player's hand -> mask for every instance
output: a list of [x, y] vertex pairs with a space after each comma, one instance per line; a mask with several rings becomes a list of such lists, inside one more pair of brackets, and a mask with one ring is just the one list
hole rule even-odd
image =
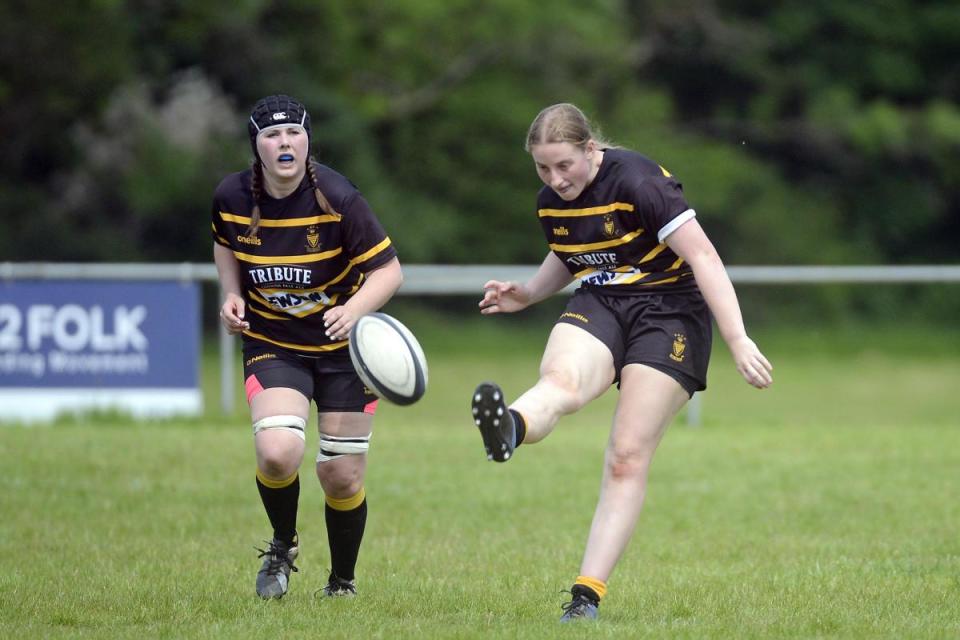
[[245, 309], [245, 303], [242, 297], [230, 292], [226, 297], [220, 311], [220, 319], [228, 334], [233, 335], [241, 333], [250, 327], [249, 322], [244, 321]]
[[352, 311], [346, 306], [340, 305], [332, 308], [326, 311], [323, 316], [326, 336], [332, 340], [344, 340], [348, 338], [351, 329], [362, 314], [357, 314]]
[[529, 306], [530, 302], [529, 294], [524, 286], [516, 282], [509, 281], [505, 282], [490, 280], [484, 286], [484, 295], [479, 304], [481, 314], [510, 313], [519, 311]]
[[745, 335], [732, 342], [729, 346], [737, 369], [747, 382], [758, 389], [763, 389], [769, 387], [773, 381], [771, 373], [773, 369], [771, 364], [750, 338]]

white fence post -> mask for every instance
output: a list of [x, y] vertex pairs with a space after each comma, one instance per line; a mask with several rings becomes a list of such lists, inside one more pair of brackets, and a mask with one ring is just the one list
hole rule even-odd
[[690, 426], [697, 427], [701, 425], [702, 405], [703, 392], [695, 392], [687, 403], [686, 412], [686, 423]]
[[[218, 321], [219, 354], [220, 368], [220, 406], [222, 414], [229, 415], [233, 413], [235, 401], [234, 382], [234, 339], [227, 331], [222, 322]], [[222, 288], [218, 288], [219, 294], [218, 303], [224, 299]]]

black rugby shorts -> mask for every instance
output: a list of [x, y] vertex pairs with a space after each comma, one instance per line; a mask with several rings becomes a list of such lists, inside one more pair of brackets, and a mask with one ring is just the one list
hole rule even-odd
[[301, 356], [276, 346], [257, 342], [245, 342], [243, 349], [244, 377], [248, 404], [254, 395], [265, 389], [282, 387], [294, 389], [315, 402], [318, 412], [362, 412], [374, 414], [378, 399], [363, 383], [355, 372], [347, 348], [317, 356]]
[[706, 378], [712, 344], [712, 325], [709, 310], [699, 291], [676, 293], [624, 295], [620, 294], [604, 294], [591, 288], [581, 287], [575, 291], [558, 321], [582, 328], [605, 344], [613, 355], [617, 384], [623, 367], [629, 364], [644, 364], [675, 378], [690, 395], [706, 388]]

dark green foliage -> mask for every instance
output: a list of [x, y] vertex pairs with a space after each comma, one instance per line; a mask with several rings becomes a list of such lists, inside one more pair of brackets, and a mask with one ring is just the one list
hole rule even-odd
[[960, 244], [960, 6], [945, 0], [730, 2], [613, 1], [537, 3], [409, 0], [188, 2], [114, 1], [53, 3], [8, 2], [0, 12], [0, 195], [7, 231], [0, 240], [0, 260], [209, 260], [208, 202], [222, 175], [245, 168], [250, 153], [242, 125], [251, 104], [263, 94], [283, 91], [300, 97], [313, 112], [315, 155], [355, 181], [374, 206], [407, 262], [537, 263], [546, 251], [532, 209], [539, 183], [522, 146], [527, 126], [541, 107], [566, 100], [581, 105], [614, 141], [649, 154], [679, 176], [705, 227], [730, 264], [956, 263]]

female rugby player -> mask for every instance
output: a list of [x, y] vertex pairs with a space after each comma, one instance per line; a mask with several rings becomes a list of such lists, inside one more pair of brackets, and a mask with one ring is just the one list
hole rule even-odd
[[384, 305], [398, 289], [403, 277], [394, 247], [362, 195], [348, 179], [310, 158], [311, 122], [304, 105], [286, 95], [272, 95], [257, 102], [247, 124], [254, 157], [252, 168], [227, 176], [216, 189], [212, 210], [214, 256], [224, 297], [219, 317], [229, 333], [242, 335], [245, 388], [251, 414], [256, 458], [256, 485], [274, 533], [260, 555], [264, 559], [256, 579], [256, 591], [261, 598], [280, 598], [285, 594], [299, 549], [297, 518], [300, 485], [298, 471], [305, 452], [305, 431], [312, 399], [318, 412], [319, 446], [315, 471], [325, 494], [325, 515], [332, 569], [323, 593], [332, 596], [356, 594], [354, 571], [367, 517], [364, 478], [376, 398], [366, 389], [352, 367], [347, 348], [350, 329], [359, 317]]
[[620, 392], [604, 462], [601, 490], [580, 568], [561, 621], [596, 617], [609, 577], [632, 535], [645, 494], [647, 475], [653, 454], [668, 424], [695, 391], [704, 390], [711, 345], [711, 312], [743, 378], [760, 390], [772, 384], [771, 365], [747, 335], [735, 293], [720, 258], [684, 198], [680, 183], [664, 168], [640, 154], [608, 144], [596, 136], [584, 114], [572, 104], [558, 104], [544, 109], [532, 122], [525, 145], [545, 186], [538, 193], [537, 210], [550, 250], [537, 272], [525, 283], [488, 281], [480, 305], [482, 314], [517, 312], [554, 294], [576, 279], [581, 282], [549, 335], [537, 383], [508, 406], [501, 390], [495, 383], [479, 384], [472, 399], [472, 412], [490, 460], [508, 461], [519, 444], [532, 444], [548, 436], [561, 416], [575, 412], [617, 382]]

